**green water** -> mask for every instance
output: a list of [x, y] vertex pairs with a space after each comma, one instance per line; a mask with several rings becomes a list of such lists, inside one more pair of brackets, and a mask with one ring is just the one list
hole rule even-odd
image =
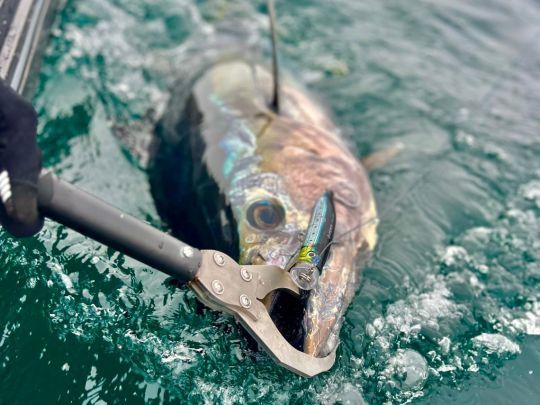
[[[80, 403], [89, 404], [188, 403], [406, 403], [539, 403], [540, 381], [540, 3], [532, 0], [453, 1], [297, 0], [277, 2], [280, 19], [281, 51], [286, 68], [322, 97], [346, 135], [363, 155], [400, 141], [405, 147], [400, 155], [371, 176], [381, 214], [379, 247], [346, 318], [335, 368], [309, 381], [283, 370], [262, 354], [252, 355], [232, 318], [199, 308], [192, 293], [168, 285], [163, 275], [51, 222], [37, 238], [21, 242], [1, 233], [0, 313], [0, 403], [19, 404]], [[40, 138], [45, 163], [66, 179], [156, 226], [165, 227], [156, 213], [144, 172], [113, 134], [111, 124], [133, 122], [164, 103], [176, 69], [211, 41], [215, 28], [232, 24], [268, 56], [268, 33], [263, 1], [137, 0], [70, 0], [59, 18], [43, 65], [35, 103], [41, 117]], [[137, 138], [144, 142], [146, 128], [141, 125]]]

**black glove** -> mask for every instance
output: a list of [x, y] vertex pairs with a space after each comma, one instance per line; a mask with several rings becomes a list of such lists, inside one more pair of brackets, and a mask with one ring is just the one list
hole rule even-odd
[[39, 214], [37, 204], [37, 191], [38, 177], [41, 170], [41, 153], [37, 145], [36, 137], [37, 129], [37, 115], [32, 105], [23, 99], [8, 86], [0, 80], [0, 218], [0, 222], [5, 229], [13, 235], [21, 237], [31, 236], [38, 232], [43, 227], [43, 219]]

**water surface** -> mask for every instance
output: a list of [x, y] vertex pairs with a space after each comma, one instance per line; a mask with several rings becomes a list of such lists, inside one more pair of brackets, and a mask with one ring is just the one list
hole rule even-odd
[[[199, 308], [192, 293], [172, 286], [157, 272], [51, 222], [37, 238], [22, 242], [1, 233], [0, 403], [170, 403], [174, 402], [345, 403], [534, 403], [540, 394], [540, 96], [540, 5], [535, 1], [376, 1], [278, 1], [282, 58], [287, 69], [323, 99], [361, 156], [399, 142], [405, 146], [401, 155], [371, 175], [380, 211], [380, 245], [345, 320], [336, 365], [331, 371], [308, 381], [279, 368], [265, 354], [252, 355], [232, 318]], [[40, 76], [40, 86], [34, 102], [40, 113], [40, 139], [45, 163], [64, 178], [156, 226], [166, 229], [156, 212], [144, 170], [113, 133], [113, 125], [139, 122], [137, 138], [144, 144], [148, 117], [158, 114], [176, 74], [193, 53], [208, 46], [219, 30], [232, 25], [266, 58], [270, 54], [264, 1], [182, 0], [71, 0], [59, 17]]]

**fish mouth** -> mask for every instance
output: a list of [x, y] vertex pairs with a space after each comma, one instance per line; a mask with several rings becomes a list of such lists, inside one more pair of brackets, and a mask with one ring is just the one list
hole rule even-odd
[[[271, 292], [265, 297], [261, 301], [265, 306], [273, 322], [278, 330], [288, 343], [297, 350], [311, 354], [306, 350], [309, 346], [308, 337], [310, 330], [306, 328], [306, 319], [309, 302], [312, 291], [301, 291], [299, 296], [293, 294], [287, 290], [278, 290]], [[272, 265], [287, 269], [287, 264], [294, 260], [296, 253], [300, 248], [301, 243], [298, 243], [285, 250], [294, 251], [294, 254], [266, 254], [263, 247], [262, 251], [253, 252], [248, 264], [257, 265]]]
[[[290, 345], [298, 350], [315, 357], [325, 357], [333, 351], [339, 342], [339, 332], [344, 319], [345, 312], [359, 283], [359, 275], [355, 270], [359, 261], [368, 260], [370, 250], [358, 255], [351, 255], [353, 243], [349, 241], [334, 245], [329, 250], [329, 255], [321, 272], [315, 288], [308, 291], [301, 290], [301, 294], [297, 297], [286, 290], [280, 290], [269, 293], [262, 301], [277, 329]], [[263, 252], [254, 253], [253, 264], [277, 265], [287, 259], [290, 263], [295, 262], [296, 255], [286, 258], [276, 255], [272, 258], [268, 258]]]
[[[269, 293], [262, 301], [266, 307], [271, 318], [278, 330], [291, 346], [298, 350], [315, 357], [323, 357], [329, 354], [337, 344], [337, 333], [341, 324], [347, 286], [343, 285], [339, 288], [332, 282], [327, 282], [328, 275], [324, 273], [330, 269], [324, 268], [314, 289], [307, 291], [301, 290], [299, 297], [286, 290], [279, 290]], [[260, 264], [275, 265], [279, 259], [264, 260], [263, 255], [257, 255], [256, 261]], [[334, 254], [332, 260], [334, 264], [343, 261]], [[290, 261], [294, 262], [294, 257]]]
[[269, 310], [270, 317], [278, 330], [291, 346], [300, 351], [304, 351], [307, 333], [305, 327], [304, 320], [308, 299], [308, 294], [302, 294], [299, 298], [285, 291], [276, 291], [263, 300]]

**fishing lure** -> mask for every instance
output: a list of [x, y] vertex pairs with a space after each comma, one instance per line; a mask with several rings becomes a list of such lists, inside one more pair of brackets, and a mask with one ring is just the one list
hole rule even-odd
[[327, 191], [318, 200], [313, 209], [304, 241], [297, 257], [289, 271], [292, 279], [299, 288], [306, 291], [312, 290], [316, 285], [329, 251], [328, 247], [332, 240], [335, 227], [335, 211], [332, 191]]

